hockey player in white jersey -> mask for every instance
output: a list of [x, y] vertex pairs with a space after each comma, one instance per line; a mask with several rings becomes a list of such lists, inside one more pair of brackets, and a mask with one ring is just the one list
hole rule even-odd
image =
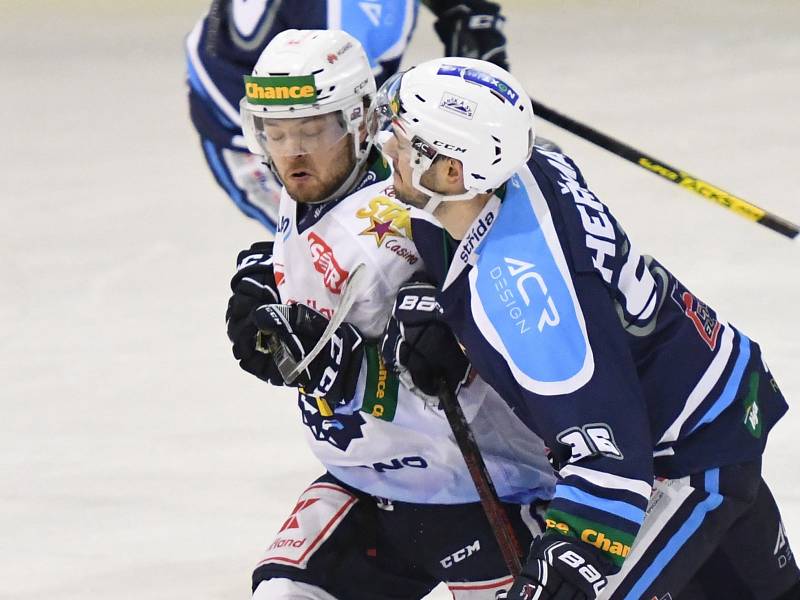
[[[240, 113], [249, 150], [262, 156], [283, 184], [275, 243], [261, 242], [240, 253], [227, 314], [228, 333], [241, 368], [273, 384], [285, 385], [273, 354], [258, 350], [257, 330], [266, 331], [283, 343], [298, 362], [315, 345], [338, 306], [350, 272], [363, 262], [367, 284], [359, 292], [347, 320], [299, 378], [298, 404], [311, 448], [328, 472], [304, 491], [252, 575], [255, 599], [289, 598], [330, 599], [420, 598], [445, 581], [456, 599], [496, 599], [512, 582], [442, 410], [419, 399], [384, 368], [376, 347], [400, 284], [425, 268], [409, 232], [412, 212], [394, 199], [391, 172], [366, 133], [363, 120], [376, 87], [360, 42], [342, 31], [289, 31], [278, 34], [264, 51], [246, 85]], [[532, 504], [550, 498], [555, 482], [540, 439], [531, 434], [481, 378], [469, 378], [469, 365], [460, 353], [454, 354], [449, 376], [482, 448], [487, 466], [518, 537], [526, 545], [541, 528]]]

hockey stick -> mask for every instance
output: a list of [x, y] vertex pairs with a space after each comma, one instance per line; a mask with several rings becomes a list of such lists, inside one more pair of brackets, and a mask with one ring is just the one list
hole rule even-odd
[[464, 459], [479, 496], [483, 509], [500, 549], [507, 567], [512, 576], [516, 577], [521, 571], [521, 547], [505, 511], [500, 502], [495, 488], [476, 441], [456, 396], [443, 379], [439, 387], [438, 396], [458, 446]]
[[643, 168], [683, 188], [694, 192], [719, 205], [791, 239], [795, 238], [800, 230], [800, 226], [767, 211], [678, 168], [673, 167], [615, 139], [531, 99], [534, 114]]
[[324, 348], [335, 332], [343, 323], [365, 284], [365, 263], [359, 263], [350, 273], [340, 297], [340, 302], [317, 343], [300, 362], [296, 362], [284, 344], [275, 336], [267, 332], [259, 331], [257, 335], [256, 348], [260, 352], [273, 355], [277, 366], [286, 384], [291, 384], [308, 366]]

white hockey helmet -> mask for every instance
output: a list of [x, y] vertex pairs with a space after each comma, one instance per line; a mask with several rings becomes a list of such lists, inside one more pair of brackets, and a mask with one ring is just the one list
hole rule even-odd
[[[285, 30], [274, 37], [262, 52], [250, 76], [244, 76], [245, 94], [240, 103], [243, 132], [248, 148], [252, 153], [266, 156], [269, 162], [271, 154], [302, 154], [330, 147], [347, 134], [352, 134], [356, 159], [359, 166], [365, 161], [372, 144], [371, 139], [361, 144], [359, 132], [369, 101], [376, 91], [375, 81], [365, 52], [359, 41], [346, 32], [337, 30]], [[322, 116], [336, 113], [337, 118], [328, 120], [323, 132], [287, 143], [286, 139], [270, 139], [263, 119], [290, 119]]]
[[[441, 201], [464, 200], [492, 191], [509, 179], [530, 157], [535, 139], [533, 111], [530, 100], [519, 81], [507, 71], [490, 62], [460, 57], [446, 57], [425, 62], [386, 81], [378, 92], [371, 108], [371, 130], [375, 132], [388, 128], [390, 121], [397, 132], [408, 138], [412, 148], [412, 183], [416, 189], [432, 198], [424, 209], [432, 212]], [[465, 194], [443, 196], [423, 186], [419, 180], [438, 155], [454, 158], [462, 162]]]

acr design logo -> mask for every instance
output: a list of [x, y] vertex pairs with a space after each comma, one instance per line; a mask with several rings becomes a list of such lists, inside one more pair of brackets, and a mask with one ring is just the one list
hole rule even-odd
[[[533, 281], [532, 291], [543, 298], [537, 301], [534, 308], [541, 308], [536, 327], [541, 334], [545, 326], [554, 327], [559, 325], [561, 318], [542, 275], [536, 271], [533, 263], [510, 257], [504, 257], [504, 262], [509, 276], [525, 307], [530, 307], [532, 302], [526, 285], [529, 280]], [[521, 335], [531, 330], [526, 321], [525, 312], [517, 304], [516, 296], [510, 288], [502, 270], [499, 266], [495, 266], [489, 273], [494, 281], [494, 286], [502, 303], [508, 310], [508, 316], [515, 324]]]
[[343, 269], [336, 260], [332, 249], [322, 238], [312, 231], [308, 236], [313, 263], [317, 272], [323, 275], [323, 280], [325, 287], [335, 294], [340, 294], [343, 286], [349, 276], [349, 272]]

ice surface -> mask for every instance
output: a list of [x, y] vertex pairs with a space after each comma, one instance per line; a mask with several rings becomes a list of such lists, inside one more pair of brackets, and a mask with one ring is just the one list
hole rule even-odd
[[[4, 4], [0, 30], [1, 188], [2, 202], [0, 340], [0, 599], [247, 599], [251, 569], [307, 482], [321, 471], [305, 446], [291, 395], [273, 391], [239, 371], [230, 354], [222, 320], [236, 252], [264, 234], [257, 224], [244, 218], [212, 181], [189, 123], [183, 79], [182, 39], [205, 7], [205, 2], [49, 2]], [[519, 1], [506, 3], [512, 67], [534, 96], [542, 102], [796, 222], [800, 220], [797, 192], [800, 3], [793, 0], [617, 1]], [[798, 303], [798, 246], [543, 122], [539, 132], [558, 141], [579, 163], [596, 193], [610, 205], [637, 244], [669, 266], [699, 295], [763, 345], [768, 361], [791, 404], [800, 398]], [[799, 411], [797, 405], [773, 432], [765, 461], [765, 474], [782, 506], [790, 539], [800, 534]], [[441, 51], [424, 14], [409, 59], [433, 57]]]

